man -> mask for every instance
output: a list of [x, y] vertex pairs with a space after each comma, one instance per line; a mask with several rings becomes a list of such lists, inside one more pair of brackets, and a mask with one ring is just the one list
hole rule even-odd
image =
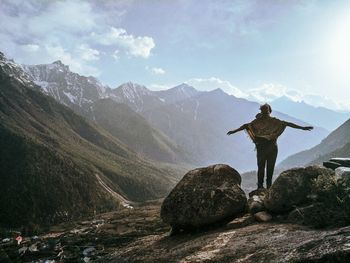
[[243, 125], [239, 128], [228, 132], [227, 135], [230, 135], [243, 130], [246, 130], [248, 134], [255, 144], [257, 152], [258, 176], [258, 189], [263, 188], [263, 184], [265, 172], [265, 166], [266, 168], [267, 177], [266, 180], [266, 184], [267, 188], [270, 188], [272, 183], [272, 178], [277, 157], [278, 151], [277, 143], [277, 139], [284, 131], [287, 126], [290, 127], [309, 131], [313, 129], [312, 125], [304, 127], [272, 117], [270, 115], [272, 111], [270, 104], [265, 104], [260, 107], [261, 113], [256, 115], [256, 119], [249, 123]]

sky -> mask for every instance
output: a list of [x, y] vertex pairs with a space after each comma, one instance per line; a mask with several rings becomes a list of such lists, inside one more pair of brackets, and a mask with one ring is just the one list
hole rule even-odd
[[185, 82], [200, 90], [209, 90], [220, 88], [229, 94], [262, 102], [285, 96], [297, 101], [303, 100], [311, 104], [342, 110], [350, 110], [350, 73], [350, 1], [300, 0], [125, 0], [0, 0], [0, 51], [17, 62], [25, 64], [42, 64], [60, 60], [69, 66], [71, 70], [80, 74], [97, 77], [101, 82], [114, 88], [125, 82], [131, 81], [144, 85], [153, 90], [166, 89]]

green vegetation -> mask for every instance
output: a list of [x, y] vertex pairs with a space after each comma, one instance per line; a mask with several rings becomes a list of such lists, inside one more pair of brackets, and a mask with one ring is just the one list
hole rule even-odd
[[179, 175], [172, 167], [166, 167], [162, 164], [151, 163], [137, 156], [110, 134], [104, 130], [88, 122], [82, 117], [77, 115], [71, 110], [33, 88], [27, 86], [13, 77], [2, 71], [0, 66], [0, 192], [0, 224], [4, 226], [17, 226], [33, 224], [49, 224], [71, 219], [98, 212], [115, 209], [120, 205], [120, 201], [111, 197], [99, 183], [96, 178], [97, 173], [109, 187], [129, 200], [140, 201], [163, 197], [174, 184]]

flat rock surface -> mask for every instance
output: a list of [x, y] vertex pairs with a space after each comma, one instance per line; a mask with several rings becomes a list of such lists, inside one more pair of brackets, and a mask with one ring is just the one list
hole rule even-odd
[[[225, 226], [217, 229], [169, 237], [170, 228], [163, 224], [159, 216], [161, 201], [129, 209], [101, 215], [93, 219], [83, 221], [66, 223], [51, 228], [49, 232], [40, 235], [32, 242], [29, 237], [24, 237], [23, 243], [19, 245], [10, 242], [0, 243], [0, 250], [1, 262], [44, 262], [49, 259], [58, 262], [83, 262], [84, 258], [90, 262], [225, 262], [344, 262], [350, 262], [350, 227], [325, 230], [317, 230], [292, 224], [285, 224], [273, 222], [267, 223], [256, 223], [249, 214], [236, 219]], [[38, 246], [39, 251], [30, 252], [29, 247], [38, 242], [45, 244], [55, 244], [51, 249], [43, 250]], [[23, 255], [19, 255], [19, 249], [25, 246], [29, 248]], [[6, 259], [7, 255], [12, 256]], [[8, 237], [0, 236], [4, 239]]]
[[248, 226], [236, 229], [224, 228], [204, 233], [193, 234], [189, 234], [181, 236], [169, 237], [166, 233], [161, 235], [149, 235], [129, 244], [128, 246], [115, 252], [109, 259], [113, 262], [252, 262], [349, 262], [350, 258], [350, 227], [327, 231], [313, 230], [296, 225], [288, 224], [257, 223]]

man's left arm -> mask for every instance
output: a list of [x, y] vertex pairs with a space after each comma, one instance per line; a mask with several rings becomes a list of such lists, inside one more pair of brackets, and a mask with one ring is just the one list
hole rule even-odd
[[287, 127], [291, 127], [292, 128], [304, 130], [310, 131], [315, 127], [311, 126], [302, 126], [295, 124], [291, 122], [288, 122], [284, 121], [284, 123]]

